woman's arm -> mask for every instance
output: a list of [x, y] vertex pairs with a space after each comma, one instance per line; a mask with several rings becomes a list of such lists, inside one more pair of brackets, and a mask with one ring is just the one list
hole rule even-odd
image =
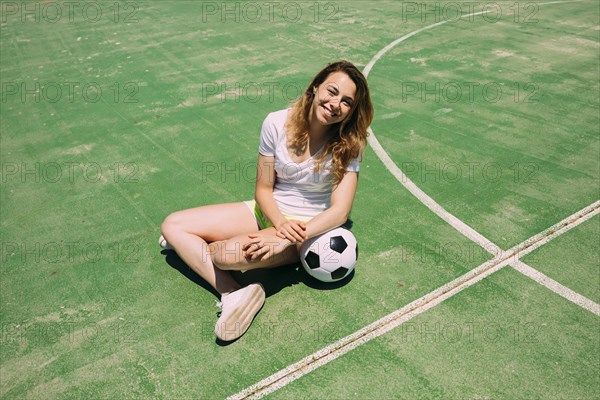
[[275, 158], [271, 156], [265, 156], [259, 153], [257, 167], [257, 173], [255, 191], [255, 200], [263, 213], [275, 226], [283, 220], [286, 220], [278, 208], [273, 196], [273, 190], [275, 179], [275, 170], [274, 168]]
[[281, 233], [281, 238], [288, 238], [292, 243], [306, 239], [305, 228], [304, 222], [296, 221], [288, 221], [280, 211], [273, 196], [273, 189], [275, 181], [274, 157], [259, 154], [257, 168], [257, 174], [255, 192], [255, 200], [263, 213], [273, 224], [277, 231]]
[[333, 190], [331, 198], [331, 206], [306, 223], [306, 228], [307, 238], [313, 237], [337, 227], [345, 223], [350, 213], [356, 191], [358, 179], [358, 172], [346, 172], [338, 186]]

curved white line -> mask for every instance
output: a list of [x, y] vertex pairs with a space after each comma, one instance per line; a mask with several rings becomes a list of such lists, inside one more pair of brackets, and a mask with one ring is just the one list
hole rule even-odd
[[[419, 200], [437, 215], [456, 229], [465, 236], [485, 249], [489, 252], [495, 255], [500, 254], [502, 250], [496, 245], [452, 214], [446, 210], [415, 184], [394, 162], [380, 144], [371, 128], [369, 128], [369, 136], [368, 141], [376, 154], [391, 174], [407, 189]], [[427, 26], [407, 34], [397, 39], [389, 44], [377, 53], [365, 67], [363, 71], [365, 78], [367, 78], [374, 65], [381, 57], [400, 43], [417, 34], [449, 22], [449, 20], [445, 20]], [[485, 11], [482, 11], [461, 16], [461, 18], [482, 14]]]
[[566, 299], [593, 313], [598, 316], [600, 316], [600, 305], [589, 299], [577, 293], [533, 268], [520, 260], [518, 260], [512, 264], [512, 267], [524, 275], [535, 281]]
[[494, 256], [498, 255], [502, 252], [501, 248], [446, 210], [428, 195], [403, 173], [403, 171], [399, 168], [385, 151], [373, 133], [370, 128], [369, 144], [391, 174], [408, 190], [419, 200], [437, 215], [465, 236], [482, 247]]
[[[370, 135], [369, 141], [377, 155], [399, 182], [436, 214], [466, 236], [483, 247], [491, 253], [495, 253], [495, 257], [463, 275], [422, 297], [374, 322], [358, 331], [320, 350], [227, 398], [228, 400], [249, 399], [258, 399], [283, 387], [357, 347], [401, 325], [415, 316], [429, 309], [509, 264], [517, 264], [516, 270], [521, 271], [526, 265], [519, 258], [600, 212], [600, 201], [595, 202], [560, 222], [506, 251], [504, 251], [447, 211], [415, 185], [400, 169], [382, 148], [371, 129], [369, 129]], [[375, 57], [368, 63], [363, 72], [366, 77], [378, 59], [399, 43], [418, 33], [443, 23], [439, 22], [410, 33], [396, 40], [377, 53]], [[573, 301], [573, 296], [562, 296], [578, 304], [591, 305], [584, 300]], [[574, 0], [572, 1], [557, 1], [540, 4], [572, 3], [586, 0]], [[598, 310], [594, 302], [591, 306], [592, 312]], [[480, 12], [462, 16], [464, 17], [480, 14]]]
[[[370, 135], [368, 141], [376, 154], [390, 172], [396, 179], [418, 199], [437, 215], [465, 236], [482, 247], [490, 253], [496, 256], [501, 252], [500, 248], [468, 225], [443, 208], [440, 204], [435, 201], [406, 176], [403, 172], [394, 162], [380, 144], [371, 128], [369, 128]], [[382, 56], [402, 42], [417, 34], [449, 22], [452, 20], [443, 20], [409, 33], [393, 41], [378, 52], [369, 62], [362, 71], [366, 79], [375, 64]], [[572, 1], [563, 0], [536, 4], [541, 5], [579, 2], [587, 0], [574, 0]], [[482, 14], [487, 11], [481, 11], [463, 15], [460, 18], [470, 17]]]
[[[353, 333], [287, 367], [233, 395], [226, 400], [258, 399], [283, 387], [306, 374], [328, 363], [373, 339], [401, 325], [405, 322], [433, 307], [508, 265], [518, 264], [518, 270], [524, 269], [523, 264], [518, 258], [528, 254], [540, 246], [557, 237], [594, 216], [600, 214], [600, 200], [575, 213], [542, 232], [531, 237], [501, 254], [493, 259], [485, 262], [461, 276]], [[579, 295], [567, 292], [563, 292], [562, 296], [597, 314], [598, 305]], [[541, 283], [548, 287], [552, 287], [552, 282], [546, 281]]]

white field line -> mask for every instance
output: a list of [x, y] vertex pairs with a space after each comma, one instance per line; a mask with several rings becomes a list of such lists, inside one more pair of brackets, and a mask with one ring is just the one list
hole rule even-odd
[[[392, 175], [418, 199], [437, 215], [456, 229], [465, 236], [482, 247], [489, 252], [495, 255], [501, 252], [500, 248], [482, 235], [450, 213], [429, 196], [410, 180], [394, 162], [380, 144], [371, 128], [369, 128], [369, 136], [368, 140], [374, 151]], [[378, 60], [389, 51], [405, 40], [422, 32], [450, 22], [452, 20], [444, 20], [411, 32], [395, 40], [376, 53], [362, 71], [366, 79], [370, 72]], [[566, 1], [562, 0], [543, 3], [538, 3], [538, 5], [545, 5], [576, 2], [587, 1], [585, 0], [578, 0]], [[482, 14], [487, 11], [480, 11], [461, 16], [460, 18], [470, 17]]]
[[[465, 236], [482, 247], [491, 254], [496, 255], [500, 254], [502, 251], [498, 246], [489, 240], [462, 221], [450, 213], [412, 182], [394, 162], [381, 145], [371, 128], [369, 128], [369, 143], [378, 157], [393, 176], [420, 201], [424, 204], [437, 215]], [[421, 32], [441, 25], [451, 20], [445, 20], [440, 22], [432, 24], [407, 34], [390, 43], [377, 53], [365, 67], [362, 73], [367, 77], [377, 61], [386, 53], [405, 40]], [[537, 4], [541, 5], [546, 5], [576, 2], [586, 0], [577, 0], [573, 1], [556, 1]], [[576, 299], [571, 295], [565, 297], [565, 292], [563, 290], [555, 292], [566, 298]], [[463, 18], [478, 15], [483, 13], [483, 11], [460, 16]], [[526, 276], [531, 277], [534, 269], [529, 267]], [[555, 285], [545, 285], [548, 289], [559, 288]], [[524, 268], [516, 268], [521, 273], [527, 270]], [[539, 234], [544, 235], [546, 231]], [[592, 309], [585, 308], [593, 312]]]
[[[530, 238], [507, 251], [514, 251], [517, 257], [521, 257], [526, 254], [527, 254], [548, 242], [558, 235], [562, 234], [600, 213], [600, 199], [586, 207]], [[519, 250], [519, 246], [523, 248], [523, 250]]]
[[[310, 372], [374, 338], [380, 336], [486, 277], [507, 265], [513, 263], [521, 263], [519, 257], [529, 253], [548, 241], [597, 214], [599, 210], [599, 201], [583, 209], [555, 225], [504, 252], [497, 246], [447, 211], [417, 187], [395, 164], [380, 145], [370, 129], [371, 136], [369, 141], [372, 146], [377, 146], [381, 153], [376, 153], [401, 184], [439, 216], [469, 238], [497, 256], [449, 283], [437, 289], [390, 314], [287, 367], [236, 394], [229, 396], [227, 400], [242, 399], [257, 399], [271, 393]], [[449, 21], [444, 21], [420, 29], [403, 36], [384, 48], [368, 63], [363, 72], [366, 77], [378, 59], [402, 41], [423, 31]], [[578, 2], [583, 0], [559, 1], [538, 4], [552, 4]], [[463, 17], [481, 14], [481, 12], [464, 15]]]
[[[566, 299], [599, 316], [600, 316], [600, 305], [589, 299], [575, 292], [526, 264], [519, 259], [524, 255], [531, 252], [556, 237], [571, 229], [585, 221], [600, 213], [600, 201], [597, 201], [579, 212], [549, 228], [525, 242], [522, 245], [527, 247], [525, 252], [516, 252], [517, 260], [512, 265], [512, 267], [526, 276], [537, 282]], [[526, 245], [529, 240], [531, 242], [529, 246]]]
[[236, 394], [228, 397], [228, 400], [247, 399], [258, 399], [280, 388], [357, 347], [393, 329], [417, 315], [425, 311], [510, 263], [510, 259], [500, 261], [492, 259], [449, 283], [412, 302], [398, 310], [389, 314], [352, 334], [347, 336], [251, 386]]
[[380, 336], [456, 294], [509, 264], [519, 263], [519, 257], [526, 255], [549, 241], [596, 215], [600, 212], [600, 200], [566, 218], [553, 226], [515, 246], [452, 281], [412, 302], [398, 310], [389, 314], [352, 334], [347, 336], [287, 367], [236, 394], [230, 396], [227, 400], [250, 399], [257, 399], [269, 394], [312, 371], [376, 337]]
[[453, 215], [446, 210], [422, 190], [409, 178], [404, 173], [394, 162], [380, 144], [371, 129], [369, 128], [370, 135], [369, 138], [369, 143], [374, 151], [392, 175], [408, 190], [420, 201], [441, 218], [465, 236], [485, 249], [492, 254], [497, 255], [503, 251], [498, 246]]
[[[427, 30], [440, 26], [454, 20], [455, 19], [447, 19], [424, 27], [411, 32], [395, 40], [377, 52], [365, 67], [363, 71], [365, 78], [368, 76], [376, 62], [386, 53], [407, 39]], [[558, 1], [552, 1], [544, 3], [537, 3], [538, 6], [553, 4], [585, 2], [589, 0], [562, 0]], [[474, 13], [462, 15], [459, 18], [471, 17], [488, 12], [486, 11], [479, 11]]]
[[[411, 32], [397, 39], [386, 46], [377, 53], [364, 68], [363, 73], [366, 78], [368, 75], [375, 64], [383, 55], [403, 41], [424, 31], [431, 29], [449, 22], [454, 21], [454, 19], [448, 19], [424, 27], [417, 30]], [[541, 3], [537, 3], [537, 5], [546, 5], [566, 3], [584, 2], [589, 0], [560, 0], [556, 1]], [[476, 16], [487, 12], [486, 10], [460, 16], [459, 19], [467, 17]]]
[[520, 260], [518, 260], [512, 264], [512, 267], [526, 276], [537, 282], [556, 293], [568, 300], [597, 315], [600, 316], [600, 305], [589, 299], [575, 292], [531, 267]]

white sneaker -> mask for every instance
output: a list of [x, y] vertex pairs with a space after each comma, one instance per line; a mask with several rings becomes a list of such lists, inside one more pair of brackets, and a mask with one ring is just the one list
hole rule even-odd
[[164, 237], [165, 236], [161, 235], [158, 242], [159, 242], [160, 247], [167, 250], [172, 250], [172, 248], [168, 243]]
[[265, 299], [265, 292], [263, 287], [260, 283], [256, 283], [222, 296], [221, 301], [216, 304], [222, 310], [219, 318], [215, 326], [215, 333], [218, 338], [224, 341], [232, 341], [242, 336], [248, 329], [255, 316], [263, 306]]

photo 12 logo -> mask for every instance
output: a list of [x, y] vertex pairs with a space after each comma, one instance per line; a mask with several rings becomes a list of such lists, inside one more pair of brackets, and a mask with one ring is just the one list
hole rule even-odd
[[51, 23], [66, 22], [73, 23], [81, 22], [94, 23], [102, 21], [110, 21], [114, 23], [135, 23], [139, 22], [139, 7], [138, 3], [129, 1], [123, 2], [116, 1], [106, 2], [82, 1], [37, 1], [25, 2], [3, 1], [0, 5], [0, 19], [2, 23], [12, 23], [16, 22], [25, 23]]
[[[327, 342], [331, 342], [339, 339], [340, 333], [337, 325], [332, 322], [320, 322], [308, 325], [298, 323], [291, 321], [268, 321], [255, 322], [245, 335], [245, 341], [265, 341], [282, 340], [287, 342], [300, 340], [304, 341]], [[206, 339], [214, 337], [215, 324], [211, 322], [206, 322], [201, 324], [200, 335]], [[231, 333], [239, 332], [241, 326], [237, 324], [227, 330]], [[224, 327], [218, 327], [218, 329], [224, 329]]]
[[338, 22], [338, 15], [339, 8], [338, 3], [334, 2], [237, 2], [206, 2], [202, 3], [201, 21], [204, 23], [210, 22], [231, 23], [257, 23], [274, 22], [297, 23], [301, 21], [314, 22], [333, 23]]
[[529, 24], [538, 22], [537, 16], [539, 9], [539, 5], [535, 2], [514, 2], [510, 3], [484, 2], [444, 2], [423, 1], [419, 2], [402, 2], [401, 8], [402, 22], [417, 19], [424, 23], [428, 22], [433, 23], [448, 23], [481, 21], [489, 23], [496, 23], [503, 19], [512, 21], [516, 23], [524, 23]]
[[134, 242], [127, 243], [123, 242], [109, 243], [72, 241], [44, 242], [33, 242], [1, 241], [0, 246], [0, 259], [3, 264], [9, 263], [17, 263], [21, 266], [29, 266], [33, 264], [56, 264], [60, 265], [80, 263], [90, 264], [102, 262], [125, 264], [133, 264], [139, 262], [140, 250], [139, 244]]
[[206, 82], [201, 84], [201, 92], [202, 102], [206, 103], [217, 100], [224, 104], [227, 101], [232, 101], [238, 103], [242, 101], [250, 103], [255, 103], [263, 99], [271, 103], [278, 99], [284, 98], [287, 101], [292, 101], [302, 94], [304, 87], [296, 82], [278, 83], [280, 82]]
[[455, 183], [460, 181], [464, 183], [499, 182], [503, 177], [507, 180], [511, 180], [515, 183], [530, 184], [538, 183], [540, 168], [539, 164], [532, 162], [514, 162], [511, 166], [504, 165], [494, 162], [463, 162], [430, 163], [418, 162], [402, 162], [401, 169], [407, 175], [401, 179], [405, 182], [410, 179], [415, 182], [421, 183], [432, 182], [440, 182]]
[[96, 103], [103, 99], [107, 102], [122, 103], [138, 103], [137, 95], [139, 91], [139, 84], [136, 82], [127, 82], [123, 83], [117, 82], [107, 85], [96, 82], [77, 82], [73, 81], [55, 82], [16, 82], [2, 82], [1, 87], [1, 103], [16, 102], [26, 103], [31, 102], [39, 103], [41, 102], [56, 103], [60, 101], [71, 103], [82, 101], [86, 103]]
[[502, 82], [414, 82], [404, 81], [401, 85], [401, 97], [403, 104], [411, 100], [418, 100], [422, 103], [430, 102], [441, 103], [456, 103], [461, 101], [471, 103], [483, 101], [487, 103], [496, 103], [505, 98], [511, 99], [515, 103], [537, 103], [539, 99], [538, 94], [539, 88], [537, 84], [516, 82], [508, 83]]
[[89, 321], [66, 322], [32, 322], [4, 323], [0, 324], [0, 344], [7, 345], [14, 343], [23, 346], [35, 346], [43, 344], [52, 344], [60, 342], [71, 344], [87, 344], [92, 345], [102, 343], [137, 343], [140, 327], [137, 322], [127, 321], [123, 318], [119, 318], [118, 320], [110, 323], [105, 323]]
[[85, 162], [64, 161], [60, 162], [36, 162], [30, 163], [20, 162], [2, 162], [0, 170], [1, 174], [0, 181], [3, 183], [13, 182], [24, 183], [73, 183], [78, 182], [93, 183], [113, 181], [115, 183], [138, 183], [138, 179], [139, 165], [133, 162], [115, 162], [107, 166], [96, 162]]
[[475, 321], [477, 322], [453, 323], [418, 323], [408, 322], [400, 326], [399, 333], [401, 340], [410, 341], [419, 341], [423, 343], [433, 343], [446, 342], [452, 344], [460, 342], [469, 343], [493, 343], [497, 342], [538, 343], [541, 326], [535, 323], [531, 322], [509, 324], [493, 323], [495, 322], [486, 323]]

